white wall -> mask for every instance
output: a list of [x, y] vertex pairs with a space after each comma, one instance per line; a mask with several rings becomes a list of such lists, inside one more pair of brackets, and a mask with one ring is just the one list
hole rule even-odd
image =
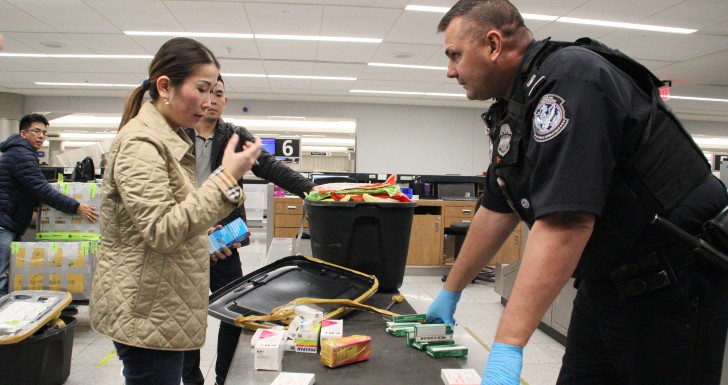
[[[231, 100], [225, 112], [230, 115], [243, 115], [243, 106], [247, 107], [249, 115], [277, 115], [351, 118], [357, 118], [356, 171], [367, 173], [435, 174], [479, 175], [487, 169], [489, 144], [484, 132], [484, 126], [479, 116], [484, 110], [470, 108], [367, 104], [254, 100], [244, 103], [238, 100]], [[124, 101], [117, 98], [103, 98], [28, 96], [25, 101], [25, 110], [30, 111], [121, 113]]]
[[[244, 115], [242, 107], [247, 107], [249, 115], [277, 115], [351, 118], [357, 118], [356, 171], [366, 173], [442, 174], [479, 175], [487, 169], [489, 146], [480, 114], [486, 110], [485, 102], [483, 108], [444, 107], [346, 103], [279, 101], [254, 100], [249, 101], [231, 100], [226, 111], [229, 115]], [[120, 98], [25, 96], [25, 112], [36, 111], [121, 113], [125, 101]], [[682, 121], [688, 130], [693, 134], [717, 136], [728, 136], [728, 122], [692, 119]]]

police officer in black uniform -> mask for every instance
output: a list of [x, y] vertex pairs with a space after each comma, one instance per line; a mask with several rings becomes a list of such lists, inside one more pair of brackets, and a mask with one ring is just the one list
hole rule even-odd
[[548, 308], [571, 276], [577, 278], [578, 287], [558, 384], [611, 384], [618, 385], [719, 384], [728, 322], [728, 275], [708, 263], [650, 221], [657, 213], [693, 235], [701, 233], [703, 223], [712, 218], [728, 204], [726, 189], [712, 174], [703, 155], [671, 113], [642, 80], [645, 71], [624, 72], [593, 49], [535, 41], [516, 8], [506, 0], [461, 0], [444, 16], [438, 28], [444, 35], [449, 77], [457, 79], [471, 100], [497, 99], [484, 118], [493, 144], [485, 192], [455, 265], [428, 312], [428, 322], [452, 322], [461, 291], [490, 260], [521, 218], [530, 226], [530, 232], [513, 291], [505, 308], [481, 384], [518, 384], [522, 363], [522, 350]]

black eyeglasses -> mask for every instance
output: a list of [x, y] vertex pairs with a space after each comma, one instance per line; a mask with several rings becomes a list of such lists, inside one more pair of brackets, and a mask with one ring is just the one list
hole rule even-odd
[[32, 132], [36, 134], [36, 135], [43, 134], [41, 135], [46, 136], [48, 135], [48, 131], [46, 130], [41, 130], [37, 128], [34, 128], [30, 129], [25, 130], [27, 131]]

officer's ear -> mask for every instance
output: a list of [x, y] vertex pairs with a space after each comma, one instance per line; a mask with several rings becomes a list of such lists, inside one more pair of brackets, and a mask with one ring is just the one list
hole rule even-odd
[[491, 30], [486, 33], [485, 40], [485, 46], [491, 50], [489, 54], [492, 61], [496, 59], [502, 53], [503, 47], [503, 36], [499, 31], [495, 30]]

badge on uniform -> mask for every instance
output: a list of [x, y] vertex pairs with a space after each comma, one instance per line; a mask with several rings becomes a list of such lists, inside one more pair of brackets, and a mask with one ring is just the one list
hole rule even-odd
[[535, 110], [533, 120], [533, 125], [534, 139], [538, 142], [545, 142], [559, 135], [565, 128], [570, 120], [566, 117], [565, 110], [563, 106], [565, 100], [554, 94], [546, 94], [541, 99]]
[[513, 134], [511, 129], [508, 124], [504, 124], [500, 127], [499, 134], [499, 138], [497, 151], [500, 156], [503, 157], [510, 151], [511, 139]]

